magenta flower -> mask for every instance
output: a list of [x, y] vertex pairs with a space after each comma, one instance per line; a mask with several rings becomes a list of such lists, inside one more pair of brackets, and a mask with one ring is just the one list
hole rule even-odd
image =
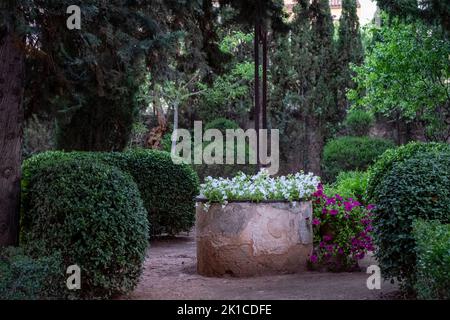
[[331, 241], [332, 240], [332, 236], [328, 235], [324, 235], [323, 238], [324, 241]]
[[361, 203], [357, 201], [353, 201], [353, 207], [356, 207], [361, 206]]
[[353, 206], [351, 202], [344, 202], [344, 207], [346, 211], [351, 211], [353, 208]]
[[323, 214], [327, 214], [328, 213], [328, 209], [327, 208], [323, 208], [322, 211]]
[[317, 263], [318, 259], [319, 258], [315, 255], [313, 253], [310, 257], [310, 261], [313, 263]]
[[334, 209], [330, 210], [329, 214], [333, 216], [335, 216], [339, 213], [338, 210]]
[[375, 206], [374, 204], [370, 204], [368, 205], [367, 206], [367, 210], [372, 210], [376, 207]]
[[336, 202], [337, 201], [333, 198], [327, 198], [326, 203], [327, 207], [329, 205], [334, 205]]
[[321, 223], [319, 219], [315, 218], [314, 218], [312, 222], [312, 224], [316, 226], [316, 225], [320, 225], [320, 223]]
[[336, 194], [335, 197], [338, 201], [342, 201], [344, 199], [338, 194]]

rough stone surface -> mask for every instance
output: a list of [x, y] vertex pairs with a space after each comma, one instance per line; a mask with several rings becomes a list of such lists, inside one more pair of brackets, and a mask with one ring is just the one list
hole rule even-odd
[[219, 276], [227, 274], [239, 277], [254, 276], [268, 274], [301, 272], [306, 270], [306, 263], [312, 248], [313, 237], [311, 224], [312, 208], [311, 202], [297, 202], [293, 203], [285, 202], [266, 203], [234, 202], [223, 207], [219, 204], [212, 204], [207, 210], [204, 204], [199, 204], [196, 215], [197, 243], [197, 267], [199, 274], [207, 276]]

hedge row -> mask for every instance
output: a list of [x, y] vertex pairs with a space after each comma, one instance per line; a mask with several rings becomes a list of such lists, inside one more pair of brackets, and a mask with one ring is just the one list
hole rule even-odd
[[375, 162], [377, 158], [387, 150], [394, 147], [394, 143], [389, 140], [378, 138], [345, 136], [331, 140], [325, 145], [323, 153], [322, 165], [323, 173], [322, 178], [327, 182], [334, 182], [337, 176], [340, 172], [353, 171], [364, 171]]
[[[15, 289], [16, 283], [23, 284], [24, 298], [63, 298], [76, 299], [107, 298], [128, 292], [134, 288], [140, 276], [148, 244], [150, 220], [154, 234], [164, 232], [173, 233], [190, 230], [194, 222], [194, 198], [198, 190], [198, 178], [189, 166], [173, 164], [170, 154], [164, 152], [147, 150], [136, 150], [123, 153], [63, 152], [48, 152], [37, 155], [25, 161], [23, 167], [21, 229], [21, 244], [28, 254], [9, 254], [7, 263], [0, 265], [9, 275], [5, 281], [5, 292], [0, 292], [1, 296], [21, 299]], [[81, 270], [81, 290], [68, 290], [66, 286], [66, 267], [77, 264]], [[47, 264], [52, 266], [48, 277], [39, 271]], [[25, 268], [35, 269], [36, 277], [30, 277]], [[14, 260], [26, 261], [18, 267]]]
[[107, 153], [83, 152], [73, 152], [67, 153], [56, 151], [39, 154], [25, 161], [23, 168], [23, 186], [25, 197], [28, 180], [39, 171], [42, 165], [51, 162], [61, 159], [67, 159], [97, 161], [114, 166], [131, 175], [138, 187], [146, 209], [148, 213], [151, 227], [151, 235], [157, 235], [165, 232], [172, 235], [182, 231], [188, 231], [192, 228], [195, 218], [195, 197], [198, 193], [199, 183], [198, 177], [189, 165], [181, 164], [174, 164], [169, 153], [155, 150], [138, 149], [122, 153], [117, 152]]

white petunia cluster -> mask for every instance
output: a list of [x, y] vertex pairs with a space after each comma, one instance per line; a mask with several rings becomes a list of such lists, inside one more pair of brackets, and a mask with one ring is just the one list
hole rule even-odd
[[305, 174], [302, 172], [285, 176], [275, 177], [271, 177], [266, 169], [262, 169], [258, 174], [251, 176], [241, 173], [231, 179], [225, 178], [217, 178], [207, 177], [201, 187], [201, 197], [206, 198], [210, 202], [217, 202], [225, 204], [231, 201], [260, 201], [267, 200], [290, 201], [296, 201], [308, 199], [317, 189], [321, 179], [311, 173]]

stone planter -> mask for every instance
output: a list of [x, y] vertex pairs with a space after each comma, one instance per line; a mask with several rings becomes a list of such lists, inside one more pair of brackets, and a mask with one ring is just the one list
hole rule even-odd
[[199, 274], [207, 276], [219, 276], [227, 274], [235, 276], [254, 276], [268, 274], [301, 272], [307, 270], [307, 261], [312, 250], [313, 238], [311, 221], [312, 217], [312, 202], [273, 202], [267, 201], [258, 203], [246, 202], [230, 202], [224, 207], [216, 203], [210, 205], [208, 209], [202, 201], [198, 203], [196, 215], [197, 249], [197, 269]]

